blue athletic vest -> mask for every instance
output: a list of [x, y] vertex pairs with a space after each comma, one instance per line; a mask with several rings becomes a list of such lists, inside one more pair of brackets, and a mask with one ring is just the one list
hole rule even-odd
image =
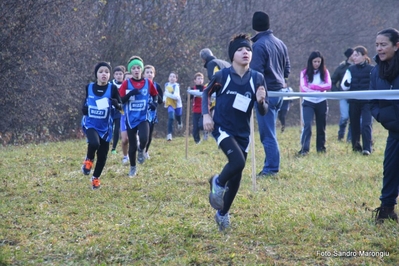
[[[113, 105], [112, 107], [112, 114], [114, 121], [115, 119], [119, 119], [121, 118], [121, 114], [119, 110], [117, 110]], [[115, 85], [118, 89], [118, 92], [120, 88], [122, 84], [123, 83], [119, 84], [117, 83], [115, 79], [110, 82]]]
[[[112, 104], [110, 100], [111, 98], [111, 93], [112, 89], [111, 88], [112, 84], [109, 83], [104, 95], [100, 97], [95, 95], [93, 91], [93, 84], [95, 83], [90, 83], [88, 87], [88, 97], [86, 103], [88, 107], [88, 115], [83, 117], [82, 124], [84, 129], [94, 128], [99, 134], [99, 136], [109, 142], [112, 138], [112, 131], [113, 119], [111, 113]], [[108, 107], [104, 109], [98, 109], [96, 101], [104, 98], [108, 99]]]
[[[129, 98], [128, 102], [125, 103], [124, 108], [128, 125], [131, 129], [136, 127], [142, 122], [148, 120], [148, 102], [150, 97], [149, 92], [149, 86], [148, 81], [149, 80], [145, 79], [145, 85], [140, 90], [140, 94], [133, 96]], [[126, 94], [130, 92], [131, 90], [135, 89], [131, 83], [129, 78], [128, 83], [128, 89], [126, 90]]]
[[[153, 110], [148, 109], [148, 121], [153, 124], [158, 123], [157, 113], [157, 109]], [[149, 103], [153, 102], [153, 99], [150, 95], [149, 98]], [[157, 85], [155, 81], [153, 81], [154, 87], [156, 88], [157, 86], [155, 85]]]
[[[215, 124], [215, 128], [220, 127], [230, 135], [238, 137], [247, 138], [250, 134], [250, 118], [253, 107], [256, 100], [256, 81], [257, 73], [258, 72], [251, 70], [251, 76], [250, 81], [244, 85], [235, 84], [230, 77], [230, 68], [225, 68], [221, 70], [223, 75], [222, 84], [223, 88], [216, 92], [216, 105], [213, 119]], [[251, 99], [246, 112], [241, 111], [233, 107], [233, 104], [238, 93], [239, 94]]]

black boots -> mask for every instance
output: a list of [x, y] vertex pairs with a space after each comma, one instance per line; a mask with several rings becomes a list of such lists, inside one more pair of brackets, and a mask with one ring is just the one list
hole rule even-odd
[[384, 220], [390, 219], [396, 221], [398, 224], [398, 217], [394, 209], [394, 206], [390, 207], [386, 206], [380, 206], [374, 210], [375, 214], [375, 222], [376, 224], [380, 224], [384, 223]]

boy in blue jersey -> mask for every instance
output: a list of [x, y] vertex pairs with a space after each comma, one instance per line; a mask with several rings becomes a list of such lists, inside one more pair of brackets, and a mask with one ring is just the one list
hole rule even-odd
[[[116, 149], [120, 136], [120, 130], [121, 112], [118, 110], [113, 109], [113, 126], [114, 124], [113, 139], [111, 153], [116, 155]], [[112, 80], [112, 84], [113, 84], [119, 89], [124, 79], [124, 74], [125, 70], [124, 66], [118, 66], [113, 69], [113, 75], [114, 79]]]
[[99, 179], [106, 162], [109, 149], [109, 143], [112, 138], [112, 131], [113, 123], [111, 110], [113, 105], [117, 110], [121, 110], [121, 101], [117, 87], [109, 82], [111, 70], [111, 66], [105, 62], [100, 62], [95, 67], [95, 75], [97, 82], [86, 85], [86, 95], [82, 109], [83, 114], [82, 125], [83, 130], [87, 138], [88, 145], [86, 158], [82, 167], [82, 174], [89, 175], [92, 168], [96, 152], [97, 154], [97, 160], [91, 181], [93, 190], [100, 188], [100, 179]]
[[[262, 74], [249, 68], [252, 57], [252, 44], [247, 34], [240, 34], [233, 37], [229, 44], [228, 51], [232, 66], [221, 70], [214, 75], [203, 93], [202, 102], [203, 125], [205, 130], [212, 133], [219, 147], [227, 156], [228, 162], [219, 174], [214, 176], [209, 180], [211, 190], [209, 196], [209, 200], [212, 207], [217, 210], [215, 216], [215, 220], [221, 232], [223, 230], [230, 226], [229, 210], [238, 191], [249, 148], [250, 140], [250, 119], [255, 103], [263, 116], [268, 112], [268, 104], [265, 80]], [[216, 93], [216, 103], [213, 118], [210, 114], [210, 98], [213, 93]]]
[[154, 66], [150, 65], [146, 65], [144, 68], [144, 78], [146, 78], [152, 81], [154, 85], [158, 92], [157, 102], [156, 100], [155, 102], [150, 99], [149, 108], [148, 112], [149, 112], [148, 120], [150, 125], [149, 135], [148, 142], [145, 149], [145, 153], [144, 154], [146, 159], [150, 158], [148, 151], [149, 148], [151, 143], [155, 124], [158, 124], [157, 107], [158, 105], [163, 103], [163, 92], [160, 85], [154, 81], [155, 73], [156, 73], [155, 68]]
[[[129, 143], [129, 154], [130, 166], [129, 177], [133, 178], [137, 174], [136, 163], [136, 151], [137, 153], [137, 161], [141, 164], [146, 160], [144, 153], [148, 141], [149, 133], [148, 111], [149, 107], [150, 98], [153, 97], [152, 101], [157, 101], [157, 97], [158, 93], [152, 81], [141, 76], [144, 69], [144, 64], [142, 59], [137, 56], [133, 56], [129, 59], [127, 70], [131, 72], [133, 76], [132, 78], [123, 82], [119, 91], [122, 98], [122, 102], [124, 105], [124, 112], [126, 116], [126, 124]], [[139, 146], [137, 142], [137, 134], [139, 138]]]

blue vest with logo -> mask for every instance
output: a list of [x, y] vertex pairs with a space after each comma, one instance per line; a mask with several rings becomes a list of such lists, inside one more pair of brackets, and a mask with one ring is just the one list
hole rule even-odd
[[[150, 97], [149, 94], [149, 86], [148, 81], [149, 80], [145, 79], [145, 85], [140, 89], [140, 93], [137, 95], [131, 96], [128, 101], [124, 105], [124, 110], [126, 117], [127, 123], [130, 129], [137, 127], [141, 122], [148, 120], [148, 102]], [[128, 83], [128, 87], [126, 91], [126, 94], [130, 92], [131, 90], [135, 89], [131, 83], [129, 78]]]
[[[112, 139], [112, 129], [113, 119], [111, 113], [112, 104], [110, 100], [111, 96], [111, 88], [112, 84], [109, 83], [107, 88], [105, 92], [102, 96], [96, 96], [93, 91], [93, 84], [95, 83], [90, 83], [88, 87], [88, 97], [86, 103], [88, 107], [88, 115], [83, 117], [82, 124], [84, 131], [90, 128], [94, 128], [98, 132], [100, 137], [108, 142]], [[106, 98], [108, 102], [108, 107], [102, 109], [98, 109], [97, 102], [99, 100]]]

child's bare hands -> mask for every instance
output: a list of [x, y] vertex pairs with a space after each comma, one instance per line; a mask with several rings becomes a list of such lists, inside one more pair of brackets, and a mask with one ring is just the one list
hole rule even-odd
[[204, 131], [212, 132], [214, 127], [214, 123], [212, 118], [210, 114], [206, 114], [204, 115], [203, 116], [203, 125]]
[[257, 102], [260, 103], [264, 102], [264, 101], [266, 97], [266, 91], [264, 86], [259, 86], [256, 92], [256, 94]]

